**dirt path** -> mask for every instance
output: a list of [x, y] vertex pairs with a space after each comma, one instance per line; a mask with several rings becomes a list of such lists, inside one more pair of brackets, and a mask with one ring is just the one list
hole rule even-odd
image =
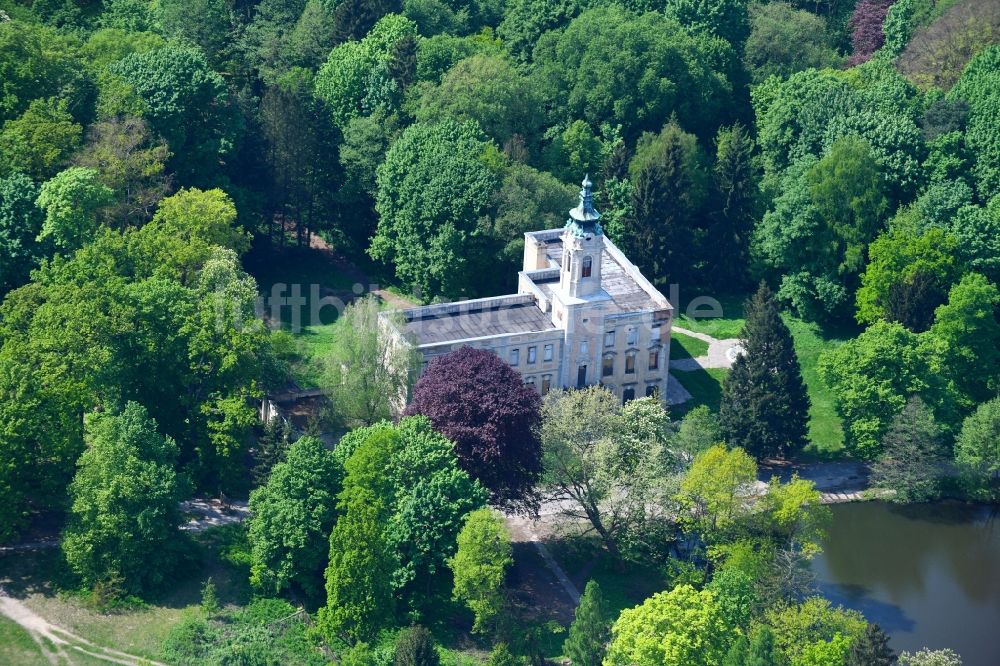
[[322, 238], [315, 234], [310, 234], [309, 246], [324, 253], [332, 265], [340, 272], [348, 276], [363, 288], [362, 293], [369, 292], [374, 294], [383, 301], [392, 307], [398, 309], [405, 309], [415, 307], [415, 303], [388, 290], [380, 287], [362, 270], [339, 254]]
[[7, 595], [6, 591], [0, 588], [0, 613], [20, 626], [29, 634], [39, 647], [46, 659], [55, 666], [61, 664], [74, 664], [73, 655], [77, 653], [96, 659], [125, 666], [167, 666], [162, 663], [97, 645], [81, 637], [51, 623], [37, 614], [20, 601]]
[[669, 363], [671, 370], [688, 371], [694, 371], [705, 368], [730, 368], [742, 349], [739, 339], [717, 339], [709, 335], [688, 330], [680, 327], [674, 326], [671, 330], [683, 335], [701, 340], [710, 344], [706, 355], [695, 358], [673, 360]]

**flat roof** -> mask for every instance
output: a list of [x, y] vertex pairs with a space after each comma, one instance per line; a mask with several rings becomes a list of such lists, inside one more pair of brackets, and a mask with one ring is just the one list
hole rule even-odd
[[[633, 265], [624, 266], [614, 254], [624, 257], [620, 253], [610, 250], [608, 246], [614, 247], [609, 240], [605, 238], [606, 246], [602, 252], [601, 265], [601, 286], [611, 299], [618, 313], [672, 309], [666, 298], [661, 295], [649, 284], [647, 289], [631, 274], [639, 272]], [[561, 236], [552, 237], [549, 231], [539, 233], [545, 246], [545, 253], [552, 268], [558, 268], [561, 263], [563, 248]], [[543, 281], [535, 282], [549, 298], [556, 287]], [[658, 298], [649, 293], [650, 288], [657, 293]]]
[[530, 295], [512, 295], [450, 304], [443, 306], [428, 306], [404, 311], [404, 334], [419, 346], [426, 346], [494, 336], [511, 335], [555, 330], [549, 314], [542, 312]]

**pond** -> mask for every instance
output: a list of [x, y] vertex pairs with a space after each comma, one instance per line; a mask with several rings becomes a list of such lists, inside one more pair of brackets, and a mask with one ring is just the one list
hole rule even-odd
[[834, 602], [862, 611], [868, 620], [879, 623], [889, 635], [894, 649], [915, 651], [925, 646], [934, 649], [950, 647], [963, 656], [964, 666], [997, 666], [1000, 658], [1000, 508], [949, 503], [903, 506], [874, 502], [834, 505], [833, 519], [823, 554], [816, 558], [813, 567], [824, 595]]

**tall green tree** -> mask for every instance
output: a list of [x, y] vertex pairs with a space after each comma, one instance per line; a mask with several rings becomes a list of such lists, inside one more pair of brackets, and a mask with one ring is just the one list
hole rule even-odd
[[474, 614], [473, 631], [489, 634], [495, 632], [504, 610], [503, 586], [508, 569], [513, 562], [511, 541], [501, 516], [491, 509], [480, 509], [469, 514], [457, 539], [458, 547], [454, 556], [447, 562], [454, 575], [453, 599], [464, 602]]
[[203, 54], [196, 48], [170, 45], [153, 51], [132, 54], [108, 68], [108, 73], [125, 83], [142, 103], [142, 114], [153, 130], [165, 139], [171, 151], [170, 165], [177, 174], [180, 183], [188, 185], [208, 185], [214, 181], [224, 155], [230, 151], [239, 133], [239, 123], [223, 78], [213, 70]]
[[861, 279], [861, 286], [857, 292], [857, 320], [862, 323], [872, 323], [880, 319], [894, 320], [917, 332], [925, 330], [932, 323], [934, 310], [946, 300], [950, 287], [959, 280], [965, 269], [958, 252], [956, 239], [940, 228], [931, 228], [922, 233], [913, 229], [906, 223], [892, 226], [869, 246], [870, 261]]
[[722, 662], [732, 640], [736, 638], [735, 632], [726, 624], [712, 592], [706, 590], [698, 591], [684, 583], [668, 591], [655, 594], [640, 605], [622, 612], [612, 628], [612, 640], [604, 663], [608, 666], [709, 666]]
[[417, 123], [409, 127], [391, 147], [377, 173], [378, 191], [375, 205], [380, 217], [376, 234], [372, 239], [369, 252], [373, 258], [392, 264], [399, 279], [427, 302], [438, 296], [453, 298], [476, 292], [477, 276], [496, 248], [490, 243], [484, 243], [477, 231], [478, 220], [487, 209], [496, 186], [496, 173], [483, 161], [491, 146], [474, 126], [447, 120], [434, 124]]
[[746, 281], [747, 268], [750, 264], [749, 250], [756, 217], [756, 209], [759, 196], [756, 170], [752, 157], [754, 145], [746, 129], [739, 125], [721, 128], [716, 136], [716, 160], [713, 168], [714, 192], [718, 197], [718, 207], [713, 213], [714, 223], [710, 232], [716, 252], [712, 266], [718, 270], [717, 284], [722, 285], [742, 284]]
[[43, 247], [35, 240], [41, 230], [44, 218], [41, 209], [36, 206], [39, 188], [31, 179], [23, 174], [15, 174], [5, 178], [0, 178], [0, 298], [12, 289], [19, 286], [27, 281], [30, 270], [35, 267], [44, 255]]
[[586, 585], [578, 606], [566, 640], [563, 645], [563, 653], [569, 657], [573, 664], [581, 666], [600, 666], [604, 658], [610, 638], [611, 620], [599, 585], [596, 580], [589, 580]]
[[112, 203], [114, 192], [101, 182], [97, 170], [79, 167], [72, 167], [61, 172], [41, 186], [37, 203], [39, 207], [46, 212], [39, 239], [49, 241], [61, 252], [70, 253], [92, 240], [97, 233], [99, 210]]
[[788, 456], [800, 450], [806, 443], [809, 401], [790, 332], [780, 317], [772, 292], [762, 283], [756, 294], [746, 305], [746, 322], [741, 335], [742, 352], [735, 361], [723, 384], [723, 394], [719, 417], [723, 438], [729, 445], [741, 447], [759, 458]]
[[689, 509], [686, 520], [695, 526], [702, 538], [709, 543], [720, 541], [724, 535], [748, 514], [748, 499], [757, 475], [757, 466], [753, 458], [740, 448], [727, 449], [725, 445], [718, 444], [699, 454], [682, 480], [679, 496], [682, 505]]
[[396, 640], [393, 666], [440, 666], [440, 657], [435, 647], [433, 637], [427, 629], [418, 625], [402, 630]]
[[317, 439], [306, 436], [295, 441], [289, 449], [285, 461], [275, 465], [265, 486], [254, 490], [250, 497], [249, 541], [251, 546], [251, 584], [270, 595], [292, 587], [305, 593], [311, 600], [320, 600], [323, 587], [323, 573], [327, 563], [328, 549], [324, 545], [336, 519], [336, 499], [343, 473], [332, 453]]
[[329, 564], [326, 571], [327, 605], [319, 611], [318, 624], [329, 640], [346, 640], [352, 644], [362, 641], [370, 641], [392, 622], [395, 604], [392, 583], [392, 574], [396, 564], [394, 556], [386, 540], [380, 516], [384, 511], [378, 498], [368, 493], [358, 492], [344, 499], [342, 512], [330, 536]]
[[51, 98], [34, 100], [20, 117], [4, 123], [0, 132], [0, 174], [9, 174], [13, 172], [23, 172], [37, 180], [43, 180], [53, 176], [68, 159], [70, 154], [80, 143], [82, 128], [69, 112], [66, 100]]
[[931, 405], [941, 421], [950, 423], [954, 415], [954, 395], [947, 385], [929, 371], [929, 360], [921, 345], [921, 339], [901, 325], [878, 322], [867, 329], [858, 337], [820, 356], [819, 374], [833, 391], [838, 412], [845, 421], [845, 445], [854, 455], [867, 460], [877, 459], [882, 450], [882, 440], [893, 420], [903, 409], [911, 395], [920, 395], [926, 404]]
[[947, 303], [937, 308], [934, 321], [925, 338], [926, 346], [931, 349], [930, 364], [932, 371], [945, 378], [954, 385], [964, 406], [969, 407], [994, 397], [1000, 387], [1000, 323], [997, 318], [1000, 301], [1000, 290], [979, 273], [969, 273], [950, 289]]
[[120, 414], [92, 414], [87, 418], [86, 437], [88, 447], [79, 460], [77, 473], [70, 488], [72, 516], [62, 538], [62, 548], [68, 562], [88, 586], [103, 583], [122, 586], [124, 591], [136, 594], [147, 594], [162, 588], [179, 562], [178, 529], [182, 519], [179, 504], [185, 493], [185, 484], [176, 474], [177, 447], [173, 441], [158, 433], [156, 423], [141, 404], [129, 402]]
[[623, 409], [614, 395], [602, 387], [597, 386], [575, 391], [550, 393], [543, 402], [541, 436], [545, 474], [543, 479], [563, 502], [561, 512], [568, 517], [589, 522], [614, 560], [622, 561], [621, 543], [630, 537], [637, 544], [656, 532], [651, 527], [673, 509], [672, 488], [675, 478], [669, 464], [666, 433], [670, 421], [659, 402], [652, 397], [631, 401]]
[[376, 297], [370, 296], [352, 302], [344, 311], [340, 339], [336, 352], [331, 359], [326, 379], [337, 420], [350, 426], [367, 426], [390, 418], [408, 398], [417, 361], [410, 347], [400, 343], [380, 320], [380, 307]]
[[891, 500], [902, 503], [927, 501], [935, 498], [939, 493], [939, 481], [943, 474], [943, 466], [945, 462], [945, 445], [941, 428], [937, 423], [931, 411], [918, 397], [909, 400], [903, 410], [893, 421], [882, 442], [882, 454], [872, 467], [872, 480], [875, 485], [894, 491]]
[[961, 469], [977, 478], [981, 482], [992, 478], [1000, 469], [1000, 397], [984, 403], [965, 419], [955, 441], [955, 460]]

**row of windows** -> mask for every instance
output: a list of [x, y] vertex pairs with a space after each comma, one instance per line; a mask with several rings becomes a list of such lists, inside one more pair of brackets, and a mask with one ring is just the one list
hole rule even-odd
[[[516, 366], [520, 364], [520, 348], [514, 348], [510, 350], [509, 362], [511, 366]], [[543, 348], [543, 361], [548, 362], [553, 360], [554, 347], [553, 344], [546, 344]], [[537, 346], [531, 346], [527, 348], [527, 364], [533, 364], [537, 362]]]
[[[614, 355], [605, 355], [602, 361], [602, 378], [614, 375]], [[625, 374], [635, 374], [635, 365], [637, 353], [633, 351], [626, 354], [625, 359]], [[659, 349], [649, 351], [648, 364], [648, 370], [657, 370], [659, 367]]]
[[[551, 387], [552, 375], [547, 374], [542, 376], [540, 391], [542, 395], [546, 395], [550, 391]], [[533, 387], [535, 386], [535, 377], [529, 377], [525, 379], [525, 385]]]

